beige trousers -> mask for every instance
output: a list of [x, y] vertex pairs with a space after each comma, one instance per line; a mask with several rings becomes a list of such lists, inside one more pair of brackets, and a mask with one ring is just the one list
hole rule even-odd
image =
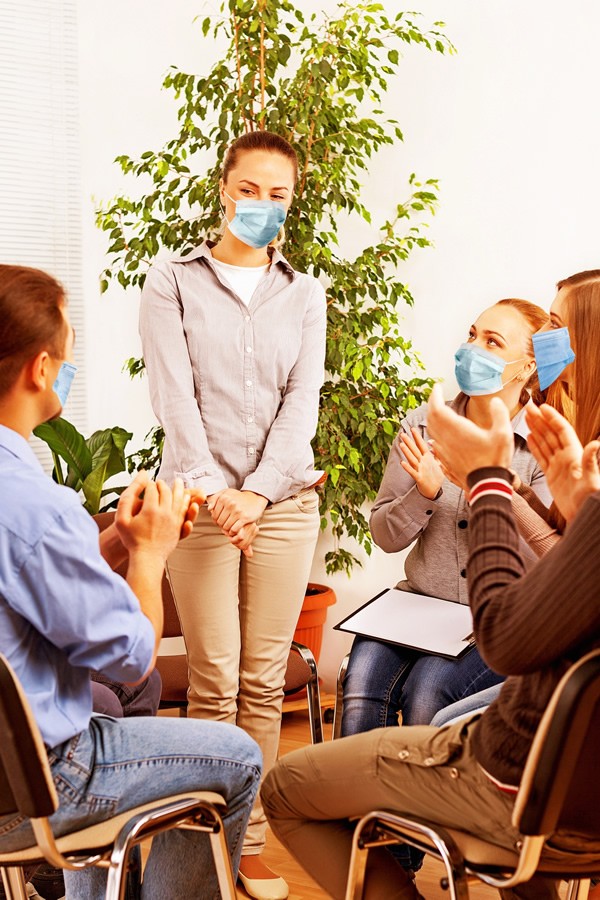
[[[250, 560], [237, 551], [215, 524], [205, 507], [201, 509], [191, 536], [180, 544], [168, 560], [168, 573], [181, 623], [187, 651], [190, 682], [188, 716], [236, 723], [256, 740], [263, 752], [263, 771], [267, 773], [277, 758], [284, 682], [290, 646], [304, 597], [319, 528], [318, 496], [315, 490], [311, 489], [266, 509], [260, 522], [260, 530], [253, 544], [254, 555]], [[259, 854], [264, 846], [266, 819], [258, 799], [251, 816], [243, 853]]]
[[[389, 727], [298, 750], [284, 756], [267, 776], [260, 793], [272, 830], [304, 868], [333, 898], [344, 899], [354, 823], [347, 821], [379, 808], [424, 818], [431, 822], [472, 832], [500, 846], [513, 849], [519, 837], [511, 822], [514, 797], [499, 790], [479, 767], [472, 750], [470, 738], [477, 717], [440, 728], [428, 726]], [[408, 875], [387, 850], [380, 848], [369, 852], [365, 896], [369, 900], [417, 900], [421, 896]], [[502, 892], [502, 897], [558, 898], [555, 881], [536, 877], [527, 884]], [[543, 854], [560, 869], [564, 865], [565, 853], [560, 848]], [[590, 853], [590, 860], [597, 859], [597, 851]]]

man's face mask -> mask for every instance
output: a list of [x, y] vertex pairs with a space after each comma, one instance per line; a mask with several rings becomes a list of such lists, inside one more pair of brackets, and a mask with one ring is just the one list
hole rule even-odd
[[231, 221], [227, 220], [230, 232], [241, 241], [254, 249], [265, 248], [277, 235], [286, 218], [286, 211], [282, 203], [269, 200], [262, 201], [251, 199], [234, 200], [225, 192], [226, 196], [235, 204], [235, 214]]
[[562, 328], [553, 329], [536, 333], [532, 336], [535, 357], [539, 375], [540, 389], [544, 390], [557, 380], [560, 375], [568, 365], [574, 361], [575, 355], [570, 345], [570, 338], [567, 326]]
[[74, 376], [77, 371], [77, 367], [69, 362], [63, 362], [53, 385], [53, 389], [59, 398], [62, 407], [65, 406]]
[[526, 359], [526, 357], [511, 361], [506, 361], [487, 350], [465, 343], [460, 346], [455, 355], [455, 376], [461, 391], [469, 396], [483, 396], [499, 392], [520, 373], [516, 373], [506, 384], [501, 378], [506, 365]]

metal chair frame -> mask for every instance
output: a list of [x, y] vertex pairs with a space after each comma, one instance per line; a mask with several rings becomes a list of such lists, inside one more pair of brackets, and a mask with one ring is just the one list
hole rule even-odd
[[312, 652], [308, 647], [296, 641], [292, 641], [291, 648], [291, 652], [297, 652], [310, 669], [310, 677], [306, 684], [307, 701], [312, 744], [320, 743], [324, 740], [321, 705], [320, 690], [317, 667], [316, 661]]
[[45, 861], [56, 867], [76, 871], [95, 865], [108, 870], [106, 900], [124, 900], [129, 856], [132, 848], [141, 841], [156, 834], [175, 828], [205, 832], [209, 835], [220, 892], [224, 900], [236, 900], [236, 890], [221, 812], [226, 807], [222, 796], [212, 792], [193, 791], [164, 798], [131, 809], [90, 827], [55, 838], [48, 818], [58, 809], [58, 800], [42, 738], [21, 685], [6, 658], [0, 653], [0, 730], [3, 736], [0, 746], [0, 815], [18, 813], [30, 819], [36, 843], [20, 850], [2, 851], [0, 842], [0, 871], [8, 900], [27, 900], [23, 865]]
[[[577, 863], [577, 853], [573, 852], [568, 871], [557, 871], [540, 862], [545, 842], [566, 820], [570, 821], [580, 799], [572, 789], [582, 754], [597, 746], [596, 737], [600, 723], [600, 649], [590, 652], [569, 668], [557, 686], [539, 725], [527, 759], [513, 812], [512, 823], [522, 836], [514, 853], [478, 839], [475, 859], [464, 858], [475, 836], [429, 822], [406, 813], [376, 809], [359, 819], [354, 832], [345, 900], [362, 900], [367, 856], [370, 848], [399, 843], [407, 843], [442, 861], [447, 871], [441, 887], [448, 889], [451, 900], [468, 900], [468, 880], [481, 881], [501, 890], [527, 881], [538, 871], [546, 876], [569, 881], [567, 900], [586, 900], [591, 877], [600, 875], [600, 860], [593, 866]], [[595, 796], [587, 802], [596, 809], [597, 800]], [[585, 834], [592, 836], [589, 825]], [[594, 838], [597, 825], [594, 817]]]

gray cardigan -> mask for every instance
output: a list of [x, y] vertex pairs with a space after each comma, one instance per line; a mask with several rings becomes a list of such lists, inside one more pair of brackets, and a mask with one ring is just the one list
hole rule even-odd
[[[391, 448], [383, 480], [371, 513], [370, 526], [375, 543], [387, 552], [397, 552], [415, 543], [405, 561], [405, 579], [398, 584], [399, 588], [468, 604], [468, 595], [466, 572], [468, 553], [468, 535], [469, 511], [463, 491], [446, 479], [438, 499], [430, 500], [420, 494], [414, 480], [401, 466], [402, 455], [398, 435]], [[515, 438], [515, 451], [511, 465], [525, 484], [531, 485], [536, 494], [547, 507], [552, 499], [545, 482], [544, 474], [527, 448], [526, 439], [528, 431], [522, 409], [512, 421]], [[417, 427], [424, 439], [429, 439], [426, 424], [427, 404], [406, 415], [399, 433], [410, 433], [411, 427]], [[447, 404], [460, 414], [464, 414], [468, 398], [462, 393]], [[521, 552], [526, 563], [530, 564], [537, 558], [525, 542], [521, 541]]]

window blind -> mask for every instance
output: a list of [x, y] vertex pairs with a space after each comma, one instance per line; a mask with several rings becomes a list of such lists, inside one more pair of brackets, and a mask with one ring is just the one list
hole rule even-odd
[[[75, 0], [0, 0], [0, 262], [32, 266], [46, 270], [62, 282], [68, 294], [70, 319], [76, 332], [75, 363], [79, 368], [65, 410], [65, 416], [80, 430], [87, 434], [83, 288], [82, 283], [81, 200], [79, 136], [78, 38]], [[50, 456], [45, 444], [33, 438], [32, 445], [45, 468], [51, 467]]]

